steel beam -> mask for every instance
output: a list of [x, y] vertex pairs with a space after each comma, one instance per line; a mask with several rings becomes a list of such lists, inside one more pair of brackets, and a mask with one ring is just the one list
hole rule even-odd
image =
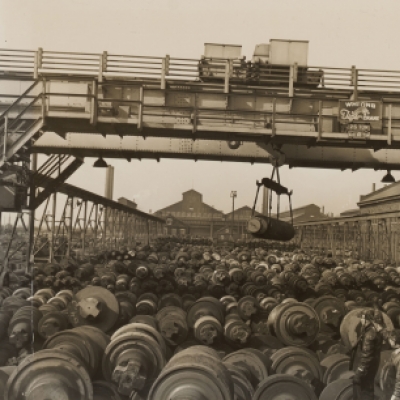
[[[100, 135], [93, 134], [69, 133], [66, 141], [51, 133], [45, 133], [33, 146], [31, 150], [38, 153], [46, 152], [54, 154], [67, 154], [79, 157], [92, 157], [138, 159], [153, 159], [158, 160], [162, 158], [256, 163], [270, 163], [275, 156], [274, 145], [266, 145], [264, 140], [252, 142], [242, 142], [238, 148], [232, 149], [227, 141], [217, 140], [200, 140], [157, 137], [159, 138], [127, 137], [108, 136], [105, 138]], [[291, 167], [346, 169], [366, 168], [400, 170], [400, 163], [397, 150], [392, 148], [384, 148], [378, 151], [361, 147], [355, 143], [349, 148], [343, 147], [339, 142], [335, 145], [326, 145], [323, 150], [317, 147], [309, 148], [305, 145], [293, 142], [279, 146], [279, 153], [284, 155], [283, 162]]]
[[[44, 190], [37, 195], [34, 200], [32, 207], [34, 209], [38, 208], [41, 204], [65, 182], [72, 174], [78, 170], [83, 163], [83, 159], [79, 158], [75, 158], [57, 177], [53, 179], [44, 186]], [[34, 185], [36, 185], [35, 178], [38, 179], [43, 178], [43, 174], [34, 174], [33, 181]]]

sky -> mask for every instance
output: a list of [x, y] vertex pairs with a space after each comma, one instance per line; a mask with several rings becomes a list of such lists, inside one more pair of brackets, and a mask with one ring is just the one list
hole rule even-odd
[[[309, 65], [385, 69], [399, 69], [400, 53], [395, 39], [399, 36], [400, 2], [395, 0], [337, 0], [333, 1], [319, 0], [205, 0], [199, 1], [187, 0], [0, 0], [0, 48], [35, 49], [41, 47], [47, 50], [93, 52], [107, 51], [122, 54], [161, 56], [169, 54], [175, 57], [198, 58], [203, 54], [204, 43], [210, 42], [243, 45], [242, 54], [251, 58], [255, 45], [274, 39], [309, 40]], [[271, 166], [202, 161], [162, 160], [158, 163], [151, 160], [107, 160], [115, 169], [114, 200], [122, 196], [137, 201], [139, 208], [146, 212], [158, 210], [181, 200], [181, 193], [192, 188], [202, 193], [204, 202], [224, 212], [231, 211], [230, 191], [237, 190], [236, 207], [253, 204], [256, 189], [255, 181], [271, 174]], [[370, 193], [373, 182], [380, 188], [384, 171], [359, 170], [354, 172], [344, 171], [281, 167], [281, 182], [294, 191], [293, 206], [297, 207], [313, 203], [336, 215], [345, 210], [355, 208], [360, 195]], [[104, 195], [105, 170], [92, 168], [93, 159], [86, 159], [85, 164], [67, 182], [99, 194]], [[400, 172], [394, 172], [395, 179], [400, 179]], [[283, 198], [281, 209], [287, 208]]]

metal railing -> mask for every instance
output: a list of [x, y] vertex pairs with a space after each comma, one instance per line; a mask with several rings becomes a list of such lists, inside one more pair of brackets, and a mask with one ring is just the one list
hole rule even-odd
[[[312, 136], [320, 140], [325, 132], [340, 134], [337, 122], [338, 115], [336, 99], [347, 98], [353, 93], [373, 86], [385, 79], [392, 79], [390, 87], [400, 87], [400, 72], [390, 71], [385, 75], [383, 71], [373, 74], [374, 70], [366, 70], [314, 67], [280, 66], [259, 66], [265, 73], [262, 84], [269, 85], [268, 90], [278, 84], [279, 91], [265, 91], [262, 86], [256, 86], [252, 77], [247, 76], [248, 88], [255, 88], [256, 95], [260, 94], [267, 107], [257, 110], [253, 97], [241, 90], [239, 79], [231, 70], [240, 65], [249, 65], [241, 61], [229, 62], [225, 60], [190, 60], [154, 57], [123, 56], [119, 55], [49, 52], [29, 52], [36, 62], [38, 79], [20, 95], [10, 94], [0, 94], [2, 105], [7, 108], [0, 114], [0, 165], [23, 145], [24, 133], [34, 127], [40, 117], [44, 118], [49, 112], [74, 112], [74, 116], [88, 118], [93, 125], [99, 118], [116, 116], [120, 107], [125, 107], [130, 118], [137, 121], [138, 130], [142, 128], [143, 123], [165, 120], [184, 125], [192, 125], [193, 132], [213, 126], [222, 125], [240, 129], [268, 129], [274, 135], [279, 132], [313, 132]], [[383, 113], [380, 131], [371, 132], [374, 140], [386, 140], [389, 145], [397, 138], [400, 128], [399, 103], [389, 94], [382, 95]], [[158, 104], [146, 102], [146, 95], [154, 92], [153, 84], [149, 87], [142, 83], [150, 79], [157, 87], [166, 88], [167, 80], [187, 78], [187, 66], [191, 68], [192, 80], [183, 86], [179, 84], [169, 86], [163, 101]], [[311, 98], [307, 96], [308, 108], [296, 108], [287, 97], [293, 95], [301, 99], [306, 83], [321, 76], [321, 84], [316, 92], [322, 94]], [[229, 97], [229, 106], [218, 107], [198, 101], [203, 95], [216, 96], [216, 101], [224, 101], [221, 92], [230, 92], [235, 96]], [[70, 75], [77, 74], [81, 93], [75, 93], [70, 88], [58, 87], [66, 84], [60, 72]], [[121, 74], [129, 79], [126, 83], [98, 82], [109, 74]], [[182, 86], [190, 88], [187, 98], [180, 105], [179, 101], [168, 102], [168, 98], [176, 93], [182, 93]], [[203, 77], [205, 87], [198, 88], [195, 79], [209, 70], [215, 71]], [[118, 87], [127, 86], [132, 94], [130, 98]], [[246, 96], [253, 105], [249, 108], [245, 100]], [[50, 71], [56, 71], [55, 75], [46, 75]], [[363, 87], [356, 86], [364, 80]], [[74, 105], [67, 103], [67, 97], [71, 101]], [[328, 95], [324, 97], [324, 91], [328, 91]], [[126, 70], [119, 68], [123, 64]]]
[[324, 220], [310, 221], [302, 222], [295, 224], [296, 236], [294, 242], [304, 248], [310, 249], [321, 254], [326, 254], [326, 251], [331, 251], [335, 255], [341, 257], [353, 255], [357, 255], [364, 260], [383, 259], [392, 262], [400, 262], [400, 253], [397, 245], [399, 237], [398, 230], [400, 212], [396, 211], [388, 211], [374, 214], [362, 213], [352, 216], [345, 216], [332, 218]]
[[106, 52], [100, 53], [89, 53], [45, 51], [40, 47], [37, 51], [28, 50], [0, 49], [0, 73], [8, 75], [12, 74], [31, 77], [36, 79], [40, 76], [67, 74], [71, 76], [86, 76], [95, 77], [101, 82], [106, 78], [117, 78], [138, 80], [143, 79], [160, 80], [162, 89], [166, 87], [166, 81], [202, 81], [217, 82], [223, 87], [225, 92], [229, 92], [229, 85], [237, 82], [267, 86], [286, 86], [290, 96], [296, 95], [296, 90], [302, 92], [304, 84], [313, 86], [323, 89], [352, 91], [379, 91], [400, 92], [400, 71], [365, 69], [358, 69], [354, 66], [347, 68], [339, 68], [316, 66], [301, 67], [296, 65], [271, 65], [259, 63], [250, 63], [242, 59], [233, 60], [201, 58], [197, 59], [175, 58], [168, 55], [162, 57], [110, 54]]

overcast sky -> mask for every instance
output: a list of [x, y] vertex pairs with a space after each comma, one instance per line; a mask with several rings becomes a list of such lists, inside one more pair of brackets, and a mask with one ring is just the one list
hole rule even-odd
[[[0, 0], [0, 40], [2, 48], [34, 49], [41, 47], [47, 50], [90, 52], [108, 51], [123, 54], [162, 56], [169, 54], [176, 57], [197, 58], [203, 54], [203, 44], [207, 42], [243, 44], [243, 54], [250, 58], [256, 44], [268, 42], [270, 38], [281, 39], [309, 40], [309, 64], [313, 65], [387, 69], [400, 69], [400, 54], [398, 48], [400, 1], [344, 0], [327, 1], [323, 0], [199, 0]], [[255, 192], [255, 181], [271, 173], [270, 165], [257, 165], [178, 160], [144, 161], [106, 160], [116, 167], [114, 199], [122, 196], [135, 199], [142, 211], [157, 210], [180, 200], [182, 192], [192, 188], [201, 192], [206, 203], [226, 212], [231, 210], [230, 190], [238, 191], [237, 207], [252, 204]], [[307, 169], [290, 169], [283, 167], [281, 173], [282, 183], [294, 190], [293, 207], [314, 203], [336, 214], [346, 209], [355, 208], [360, 195], [370, 192], [373, 182], [379, 183], [384, 173], [367, 170], [353, 172]], [[67, 182], [104, 195], [105, 170], [92, 169], [93, 159], [86, 159], [85, 165]], [[395, 172], [394, 176], [400, 179], [400, 173]]]

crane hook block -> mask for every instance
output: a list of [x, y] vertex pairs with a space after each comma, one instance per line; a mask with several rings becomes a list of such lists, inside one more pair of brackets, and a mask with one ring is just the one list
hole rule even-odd
[[247, 224], [247, 231], [255, 238], [272, 240], [281, 241], [289, 241], [294, 238], [295, 234], [294, 227], [290, 223], [273, 218], [268, 217], [259, 215], [251, 218]]
[[257, 183], [258, 187], [263, 185], [269, 189], [273, 190], [277, 195], [283, 195], [281, 194], [291, 195], [291, 191], [290, 191], [279, 183], [269, 178], [263, 178], [260, 183], [258, 180]]

